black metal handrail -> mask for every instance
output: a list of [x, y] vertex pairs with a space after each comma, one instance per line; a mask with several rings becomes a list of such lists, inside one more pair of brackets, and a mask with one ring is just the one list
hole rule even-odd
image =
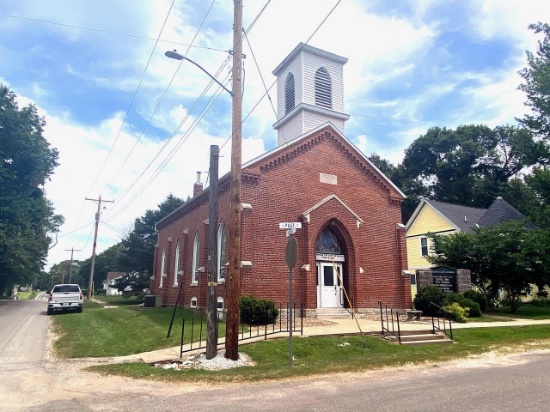
[[[382, 332], [382, 336], [385, 336], [386, 332], [391, 335], [394, 336], [398, 339], [399, 344], [401, 344], [401, 339], [400, 322], [399, 318], [400, 312], [383, 304], [380, 300], [378, 303], [380, 311], [381, 326]], [[397, 325], [397, 332], [395, 329], [395, 325]]]
[[[434, 335], [438, 331], [443, 333], [453, 341], [452, 322], [452, 317], [448, 315], [448, 311], [433, 302], [429, 302], [429, 306], [430, 305], [438, 309], [439, 313], [443, 315], [442, 318], [443, 327], [441, 327], [441, 317], [432, 315], [432, 328]], [[447, 332], [447, 321], [449, 326]]]
[[[249, 325], [245, 328], [244, 324], [240, 322], [241, 328], [238, 340], [241, 341], [263, 336], [266, 341], [268, 336], [276, 333], [287, 332], [292, 328], [293, 332], [299, 332], [303, 336], [303, 319], [305, 315], [305, 308], [303, 303], [299, 305], [298, 312], [296, 309], [296, 304], [293, 303], [292, 319], [289, 319], [288, 303], [286, 306], [287, 312], [286, 326], [282, 322], [282, 304], [279, 305], [279, 320], [272, 324], [260, 325]], [[195, 341], [194, 336], [195, 316], [191, 320], [191, 329], [189, 343], [189, 347], [184, 349], [185, 342], [184, 338], [185, 326], [185, 319], [182, 319], [182, 329], [180, 343], [180, 359], [183, 353], [199, 349], [205, 348], [206, 342], [202, 341], [203, 332], [203, 328], [206, 324], [203, 320], [203, 316], [200, 317], [199, 336], [198, 341]], [[225, 344], [225, 336], [219, 339], [218, 345]], [[296, 316], [300, 317], [300, 325], [298, 329]], [[223, 320], [218, 320], [218, 324], [223, 322]]]

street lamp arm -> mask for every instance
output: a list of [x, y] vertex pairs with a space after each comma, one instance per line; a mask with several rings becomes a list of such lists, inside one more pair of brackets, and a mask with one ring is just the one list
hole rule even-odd
[[175, 50], [173, 51], [169, 51], [165, 52], [165, 56], [173, 59], [180, 60], [185, 60], [193, 64], [200, 69], [221, 87], [233, 97], [234, 93], [228, 89], [213, 76], [205, 69], [197, 63], [190, 59], [177, 52]]

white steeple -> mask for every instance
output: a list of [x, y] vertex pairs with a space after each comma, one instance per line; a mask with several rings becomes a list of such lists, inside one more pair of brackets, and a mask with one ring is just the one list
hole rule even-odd
[[329, 122], [344, 135], [344, 122], [350, 118], [343, 111], [343, 66], [348, 59], [305, 44], [301, 42], [283, 61], [273, 72], [277, 79], [278, 120], [273, 126], [278, 132], [278, 144], [281, 145], [319, 126]]

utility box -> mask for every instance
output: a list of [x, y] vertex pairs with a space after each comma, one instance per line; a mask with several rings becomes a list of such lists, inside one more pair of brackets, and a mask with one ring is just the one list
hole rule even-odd
[[144, 307], [161, 307], [162, 305], [161, 296], [157, 295], [146, 295], [144, 299]]

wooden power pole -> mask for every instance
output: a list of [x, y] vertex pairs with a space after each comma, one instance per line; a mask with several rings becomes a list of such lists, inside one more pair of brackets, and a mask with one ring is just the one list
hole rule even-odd
[[95, 218], [95, 228], [92, 254], [90, 274], [89, 278], [87, 295], [87, 299], [91, 299], [92, 294], [93, 282], [93, 278], [95, 265], [96, 249], [98, 229], [101, 213], [101, 206], [102, 202], [114, 203], [114, 201], [110, 201], [102, 200], [101, 196], [100, 194], [99, 199], [93, 199], [87, 198], [85, 199], [98, 202], [98, 209]]
[[81, 251], [79, 250], [75, 250], [74, 247], [69, 250], [70, 249], [66, 249], [66, 251], [71, 251], [71, 255], [69, 271], [69, 283], [73, 282], [72, 281], [72, 277], [73, 263], [73, 257], [74, 251]]
[[232, 86], [232, 141], [231, 164], [230, 199], [230, 208], [229, 231], [227, 240], [229, 255], [228, 275], [226, 279], [227, 297], [227, 312], [225, 352], [225, 357], [232, 360], [238, 360], [239, 356], [238, 349], [239, 321], [240, 282], [241, 262], [241, 170], [242, 134], [242, 6], [242, 0], [234, 0], [233, 51]]
[[219, 265], [217, 257], [218, 245], [217, 239], [218, 219], [218, 166], [219, 146], [215, 145], [210, 145], [210, 166], [209, 177], [210, 181], [209, 196], [209, 232], [207, 290], [206, 304], [207, 312], [207, 328], [206, 351], [206, 359], [213, 359], [217, 354], [218, 329], [217, 314], [217, 306], [216, 289], [218, 277]]

